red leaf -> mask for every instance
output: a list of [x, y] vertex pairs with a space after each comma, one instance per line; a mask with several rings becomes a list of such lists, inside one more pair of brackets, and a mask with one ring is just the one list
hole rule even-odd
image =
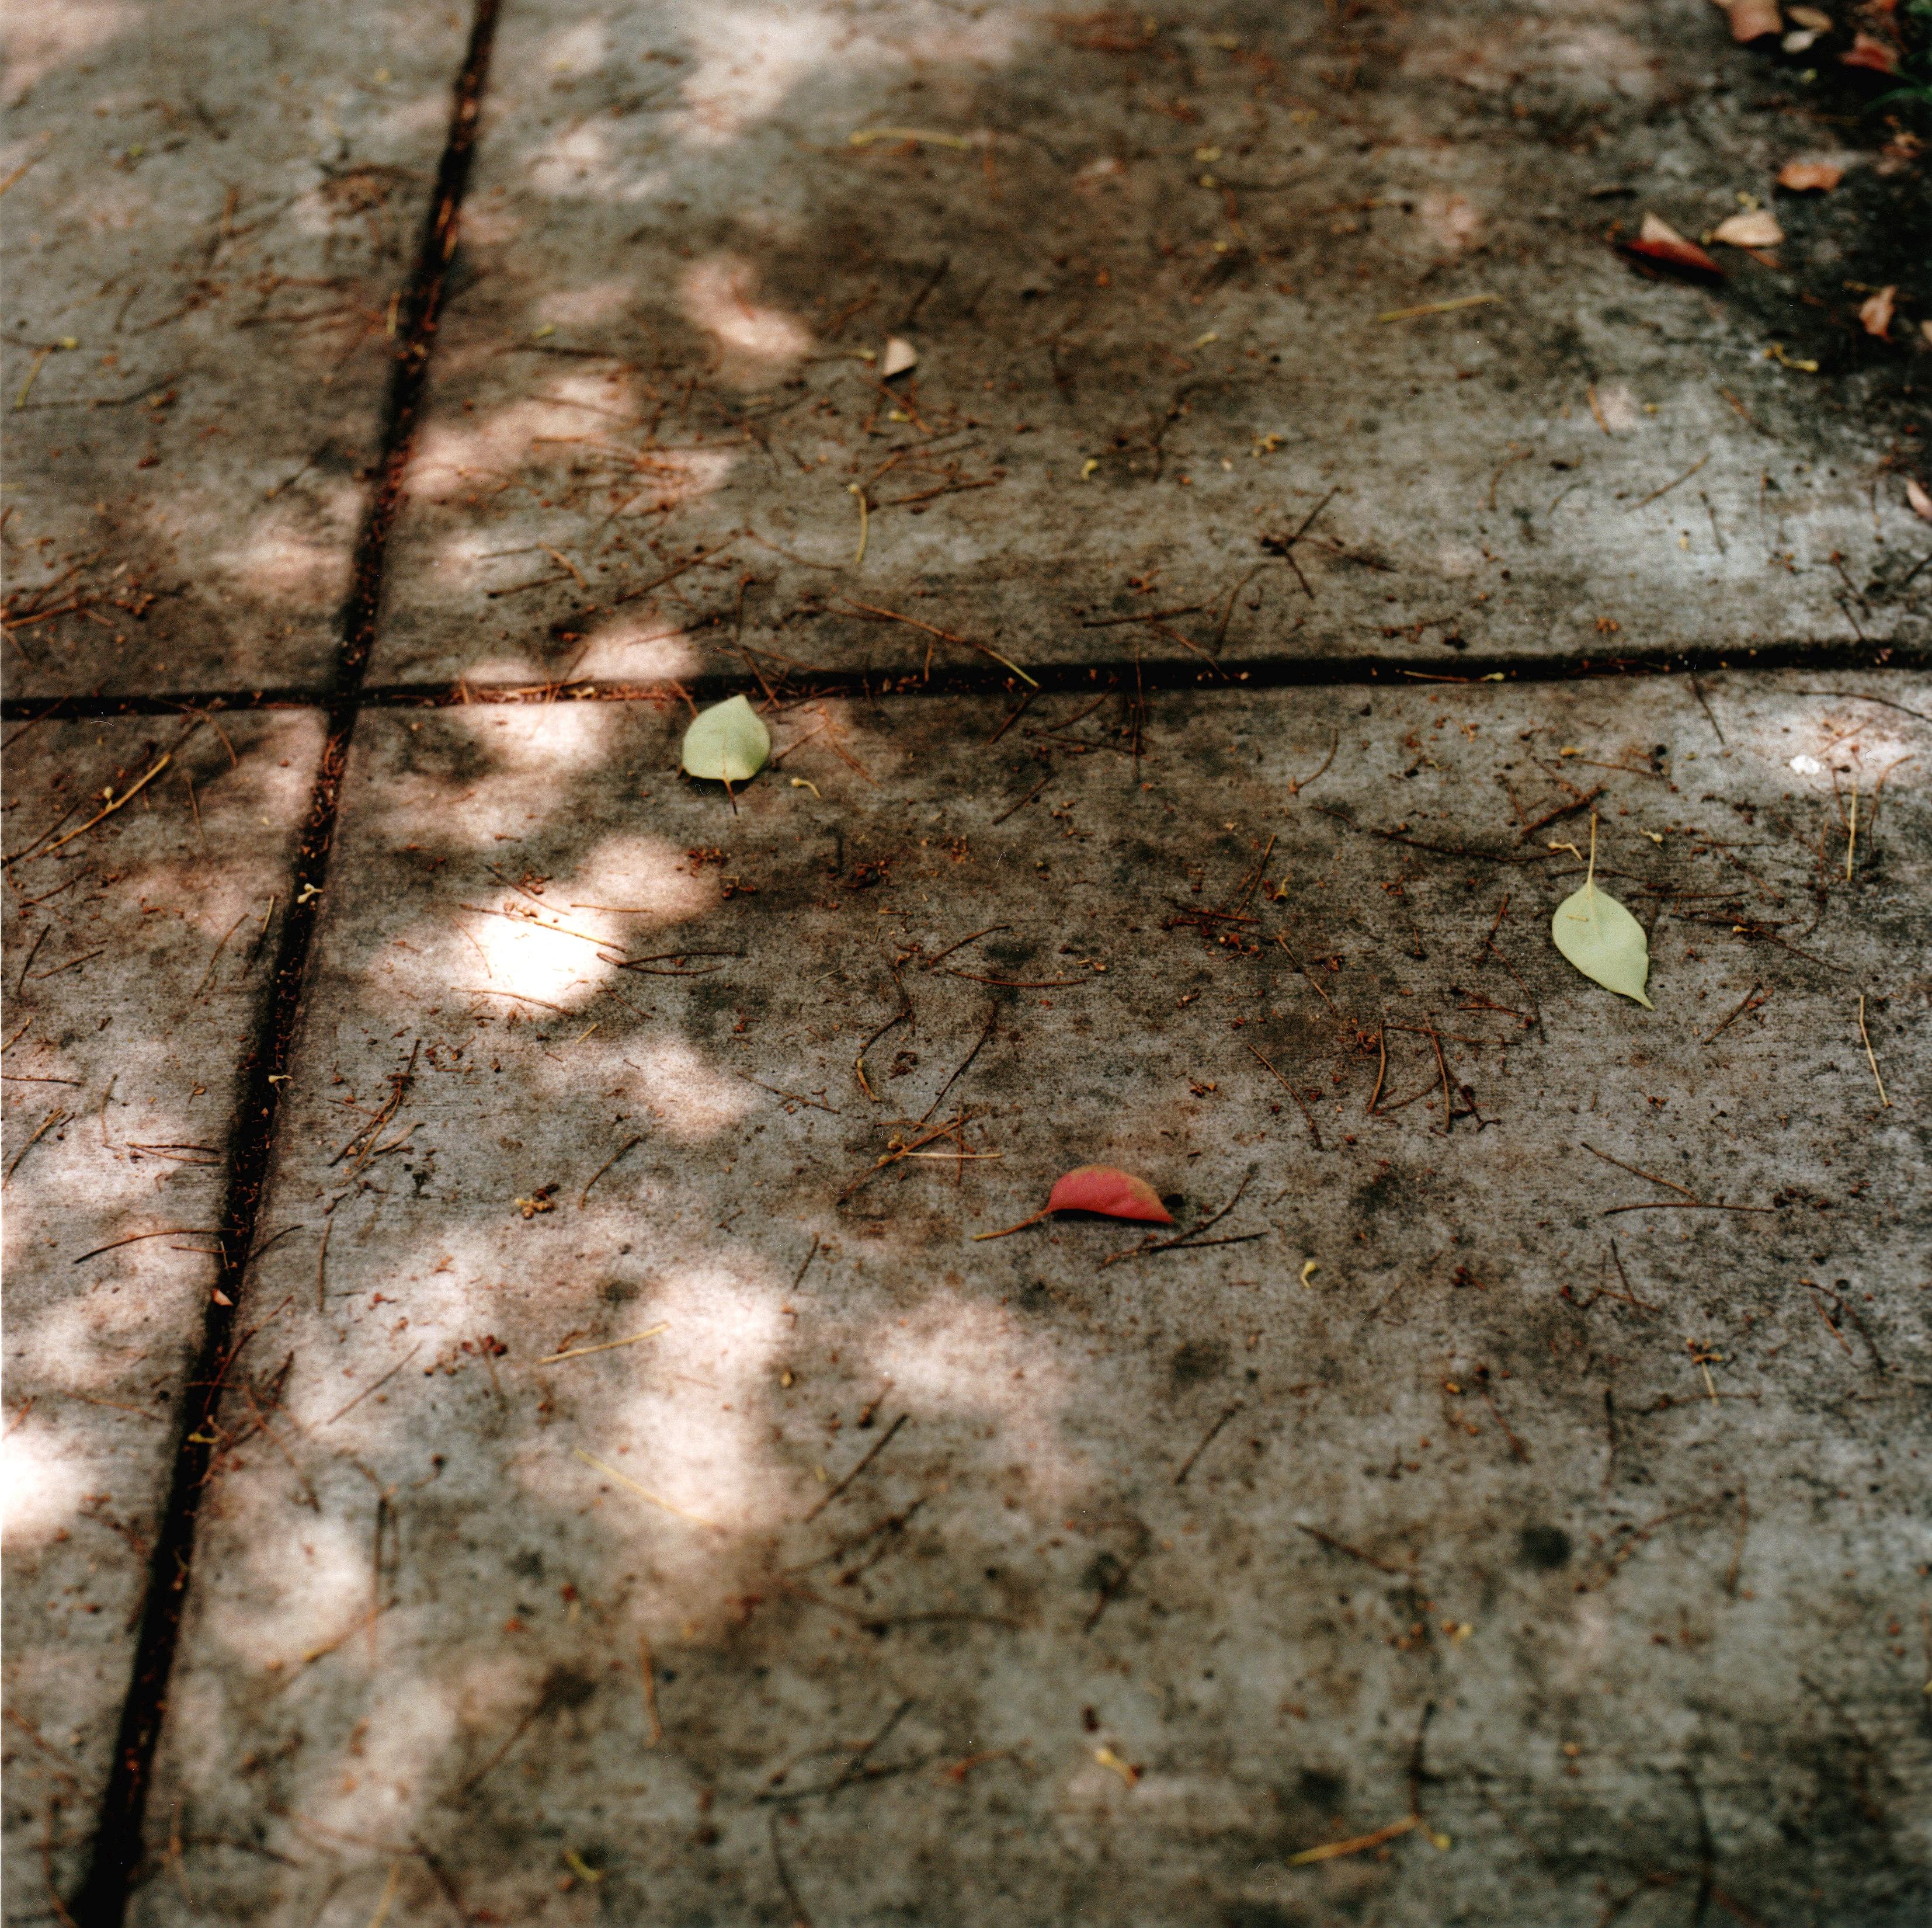
[[1841, 64], [1871, 70], [1883, 74], [1894, 75], [1899, 72], [1898, 51], [1887, 42], [1863, 31], [1857, 31], [1852, 49], [1840, 56]]
[[1050, 1212], [1079, 1210], [1120, 1219], [1170, 1224], [1174, 1221], [1153, 1188], [1144, 1181], [1116, 1168], [1090, 1165], [1070, 1171], [1054, 1183], [1046, 1209]]
[[1720, 279], [1723, 273], [1715, 262], [1702, 248], [1690, 242], [1654, 214], [1645, 214], [1638, 239], [1620, 243], [1624, 252], [1642, 260], [1675, 268], [1682, 272]]

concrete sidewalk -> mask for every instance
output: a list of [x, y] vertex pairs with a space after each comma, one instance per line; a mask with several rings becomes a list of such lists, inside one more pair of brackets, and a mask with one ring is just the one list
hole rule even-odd
[[[1, 167], [20, 290], [4, 330], [8, 631], [6, 1921], [364, 1928], [374, 1921], [1120, 1924], [1907, 1923], [1923, 1914], [1931, 1781], [1925, 911], [1932, 859], [1924, 387], [1923, 160], [1834, 68], [1850, 22], [1803, 55], [1736, 48], [1708, 5], [1124, 12], [506, 4], [285, 20], [229, 6], [30, 15]], [[1583, 979], [1549, 937], [1595, 835], [1597, 875], [1648, 931], [1652, 1012]], [[1700, 282], [1643, 275], [1611, 244], [1652, 211], [1695, 239], [1750, 198], [1785, 232]], [[768, 717], [775, 760], [733, 796], [677, 771], [692, 708], [742, 688]], [[1174, 1228], [1061, 1219], [987, 1242], [1094, 1161], [1150, 1180]], [[1844, 165], [1829, 195], [1774, 189], [1796, 157]], [[1898, 290], [1888, 339], [1857, 320], [1879, 284]]]

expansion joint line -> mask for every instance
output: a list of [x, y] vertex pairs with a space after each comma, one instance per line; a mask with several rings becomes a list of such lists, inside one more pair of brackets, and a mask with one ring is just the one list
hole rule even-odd
[[[380, 615], [387, 551], [456, 244], [499, 13], [500, 0], [476, 0], [472, 29], [453, 91], [452, 115], [424, 234], [398, 310], [398, 342], [382, 421], [380, 459], [354, 550], [352, 577], [329, 686], [305, 694], [301, 706], [322, 711], [326, 739], [300, 838], [266, 1009], [242, 1074], [242, 1094], [226, 1178], [215, 1285], [180, 1415], [170, 1492], [152, 1553], [136, 1651], [88, 1871], [66, 1911], [76, 1928], [121, 1928], [142, 1864], [147, 1804], [193, 1570], [200, 1507], [212, 1468], [221, 1386], [248, 1303], [246, 1281], [278, 1132], [280, 1095], [300, 1024], [301, 1002], [333, 846], [342, 783]], [[268, 707], [260, 692], [253, 703], [222, 707]]]
[[[1420, 665], [1415, 658], [1342, 653], [1158, 661], [1118, 658], [1028, 664], [1028, 676], [1042, 692], [1124, 689], [1218, 691], [1224, 694], [1284, 688], [1483, 687], [1744, 671], [1908, 675], [1932, 668], [1932, 651], [1916, 645], [1792, 638], [1742, 648], [1630, 647], [1614, 655], [1572, 653], [1536, 657], [1458, 655]], [[715, 702], [740, 694], [759, 700], [769, 687], [749, 675], [718, 673], [664, 682], [608, 681], [356, 684], [351, 706], [359, 710], [566, 702]], [[28, 724], [52, 719], [323, 709], [343, 700], [334, 686], [284, 686], [184, 693], [176, 696], [124, 694], [0, 700], [0, 721]], [[874, 666], [854, 670], [797, 667], [778, 680], [785, 698], [860, 699], [1012, 696], [1018, 679], [997, 669], [961, 667], [923, 672]], [[356, 662], [358, 676], [374, 627], [373, 604]]]

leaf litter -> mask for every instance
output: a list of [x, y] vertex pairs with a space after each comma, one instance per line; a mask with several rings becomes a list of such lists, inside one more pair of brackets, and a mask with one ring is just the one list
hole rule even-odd
[[1084, 1165], [1069, 1171], [1053, 1184], [1047, 1204], [1039, 1212], [1003, 1231], [974, 1234], [976, 1241], [1002, 1237], [1064, 1210], [1082, 1210], [1106, 1216], [1161, 1224], [1173, 1224], [1174, 1219], [1157, 1194], [1147, 1182], [1119, 1168], [1103, 1165]]
[[700, 712], [686, 730], [680, 750], [683, 770], [693, 777], [730, 783], [746, 782], [762, 769], [771, 754], [770, 730], [742, 694]]
[[1593, 884], [1598, 821], [1593, 811], [1590, 848], [1585, 884], [1558, 906], [1552, 920], [1552, 935], [1558, 950], [1576, 969], [1604, 987], [1654, 1009], [1645, 990], [1649, 964], [1647, 940], [1642, 927], [1623, 904]]

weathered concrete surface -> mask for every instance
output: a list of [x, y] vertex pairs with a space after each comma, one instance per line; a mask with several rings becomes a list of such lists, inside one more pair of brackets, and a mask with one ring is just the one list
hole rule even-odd
[[[976, 661], [971, 649], [850, 607], [894, 611], [1022, 661], [1375, 652], [1442, 663], [1460, 648], [1504, 655], [1815, 640], [1924, 643], [1927, 588], [1904, 494], [1928, 347], [1910, 320], [1883, 346], [1859, 331], [1846, 280], [1927, 285], [1923, 262], [1864, 262], [1858, 248], [1910, 223], [1853, 216], [1869, 154], [1836, 198], [1774, 196], [1790, 238], [1779, 262], [1720, 249], [1732, 278], [1720, 292], [1642, 279], [1607, 243], [1649, 210], [1702, 233], [1796, 154], [1842, 149], [1843, 131], [1766, 58], [1736, 49], [1706, 0], [1582, 0], [1342, 14], [1311, 1], [1076, 16], [1045, 4], [963, 12], [910, 0], [866, 10], [532, 2], [507, 9], [454, 290], [398, 537], [377, 679], [656, 678], [743, 667], [740, 644], [824, 666]], [[916, 345], [918, 367], [886, 391], [877, 359], [894, 333]]]
[[10, 276], [0, 371], [5, 388], [9, 618], [65, 609], [68, 613], [10, 625], [7, 685], [14, 694], [219, 688], [322, 681], [333, 650], [368, 465], [378, 454], [395, 298], [406, 277], [444, 136], [469, 10], [452, 4], [268, 8], [235, 0], [26, 1], [9, 8], [8, 136], [0, 152]]
[[[202, 1328], [239, 1064], [258, 1024], [296, 825], [305, 805], [321, 732], [310, 717], [261, 715], [194, 728], [180, 719], [38, 724], [16, 733], [7, 751], [7, 844], [14, 853], [40, 848], [8, 866], [4, 1075], [5, 1463], [5, 1920], [53, 1921], [46, 1882], [70, 1893], [102, 1792], [175, 1445], [184, 1380]], [[62, 844], [103, 805], [104, 787], [123, 796], [166, 755], [166, 765], [121, 809]]]
[[[776, 724], [783, 761], [729, 802], [674, 774], [682, 709], [604, 703], [364, 715], [266, 1223], [302, 1226], [261, 1258], [247, 1312], [268, 1318], [226, 1418], [153, 1801], [140, 1923], [486, 1922], [1408, 1924], [1737, 1920], [1902, 1927], [1925, 1910], [1928, 1219], [1923, 913], [1932, 841], [1925, 684], [1730, 676], [1706, 682], [1214, 691], [1154, 700], [1136, 763], [1120, 700], [1042, 700], [1000, 734], [999, 705], [938, 700], [794, 708]], [[1588, 813], [1520, 829], [1600, 785], [1598, 877], [1652, 923], [1654, 1012], [1594, 988], [1554, 954], [1547, 920], [1578, 878]], [[1070, 1222], [974, 1242], [1036, 1210], [1060, 1170], [1101, 1159], [1143, 1172], [1214, 1244], [1106, 1264], [1135, 1228]], [[1324, 1863], [1291, 1858], [1420, 1814], [1426, 1827]]]

